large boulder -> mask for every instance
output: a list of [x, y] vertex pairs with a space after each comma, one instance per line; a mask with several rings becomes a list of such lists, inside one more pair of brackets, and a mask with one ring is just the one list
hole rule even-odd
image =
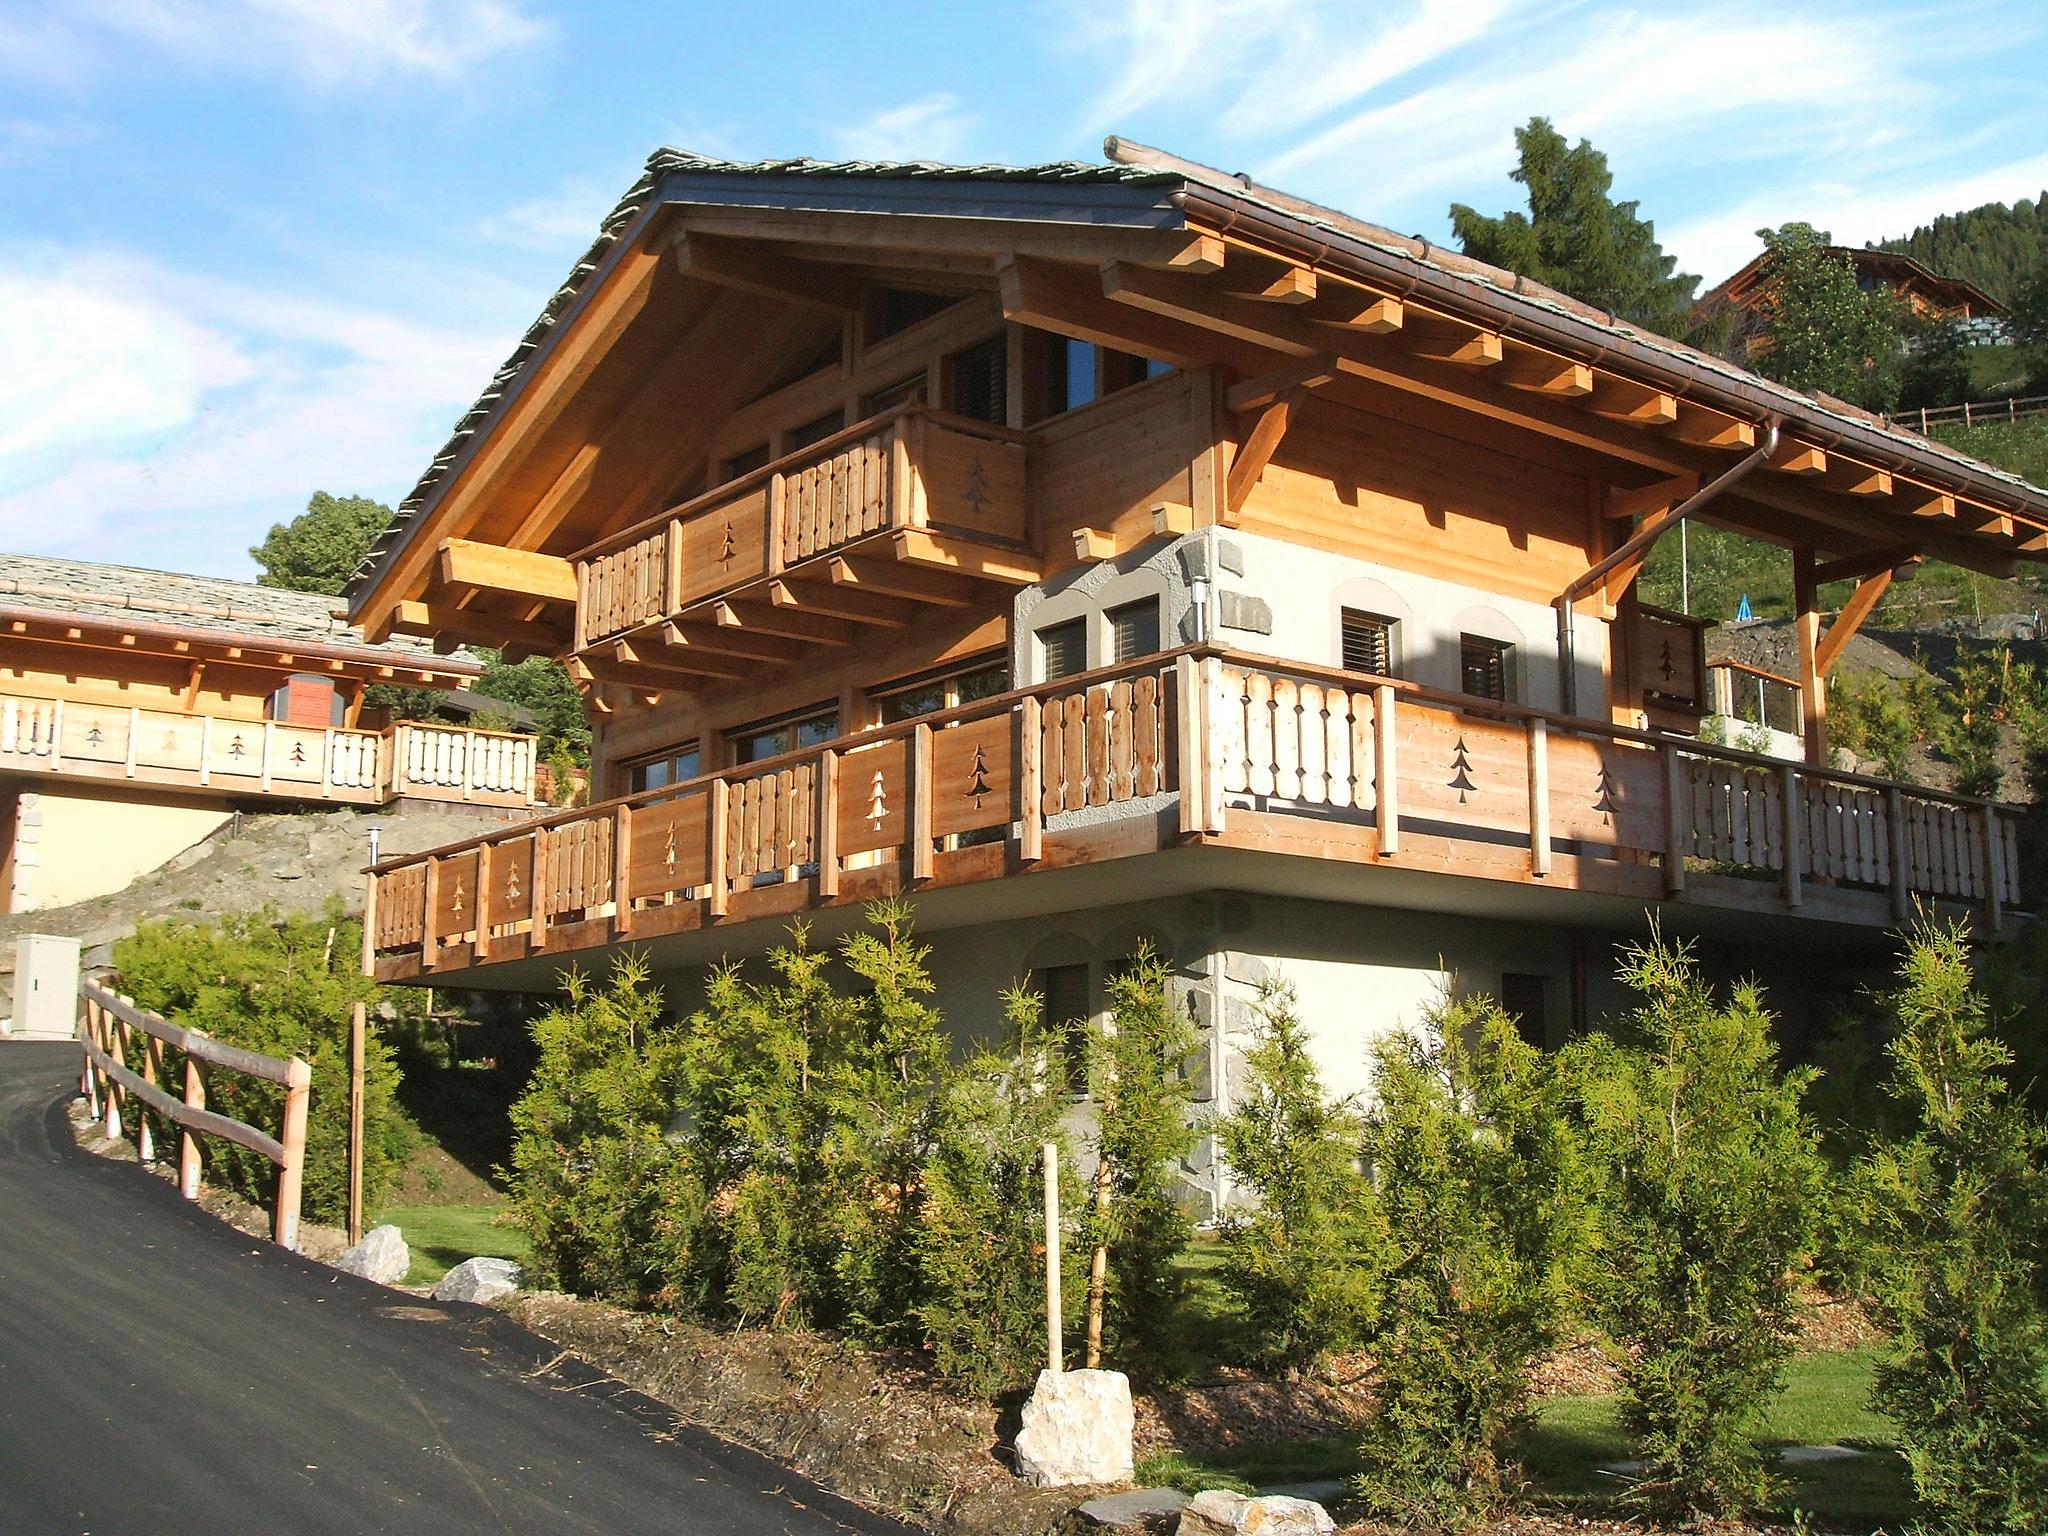
[[485, 1303], [517, 1291], [523, 1282], [523, 1271], [517, 1263], [500, 1257], [473, 1257], [451, 1268], [436, 1286], [433, 1295], [436, 1300]]
[[1184, 1493], [1172, 1488], [1149, 1488], [1104, 1495], [1081, 1504], [1075, 1512], [1081, 1523], [1088, 1528], [1113, 1531], [1171, 1532], [1189, 1501]]
[[1335, 1529], [1334, 1521], [1320, 1503], [1300, 1498], [1273, 1495], [1254, 1497], [1227, 1490], [1209, 1490], [1196, 1495], [1181, 1513], [1177, 1536], [1331, 1536]]
[[1017, 1474], [1037, 1486], [1052, 1487], [1130, 1482], [1133, 1474], [1134, 1414], [1128, 1379], [1123, 1373], [1104, 1370], [1044, 1371], [1040, 1372], [1033, 1392], [1023, 1407], [1020, 1431], [1015, 1442]]
[[332, 1262], [334, 1268], [385, 1285], [401, 1284], [410, 1268], [410, 1253], [399, 1228], [392, 1224], [371, 1229], [358, 1243]]

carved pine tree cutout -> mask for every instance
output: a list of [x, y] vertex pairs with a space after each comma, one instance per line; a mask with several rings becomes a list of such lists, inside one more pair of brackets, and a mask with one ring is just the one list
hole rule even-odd
[[89, 727], [85, 738], [89, 746], [97, 748], [103, 742], [103, 734], [99, 724], [96, 719]]
[[737, 551], [736, 541], [729, 514], [724, 520], [722, 530], [722, 542], [718, 561], [723, 565], [733, 559]]
[[1453, 776], [1446, 786], [1459, 790], [1459, 803], [1466, 803], [1469, 793], [1478, 787], [1470, 776], [1472, 766], [1468, 746], [1461, 735], [1455, 745], [1452, 762]]
[[970, 783], [965, 794], [973, 800], [976, 809], [981, 808], [984, 796], [991, 792], [984, 746], [976, 745], [973, 762], [970, 771]]
[[1609, 767], [1602, 762], [1596, 784], [1596, 798], [1591, 807], [1601, 815], [1603, 824], [1611, 826], [1616, 806], [1613, 796], [1615, 787]]
[[882, 770], [877, 769], [873, 775], [869, 807], [867, 814], [875, 831], [880, 830], [888, 814], [888, 808], [886, 788]]
[[451, 909], [453, 915], [459, 918], [465, 910], [465, 887], [462, 879], [458, 877], [455, 884]]
[[1659, 668], [1661, 677], [1668, 682], [1675, 676], [1676, 668], [1675, 659], [1671, 639], [1667, 636], [1663, 642], [1660, 655]]
[[294, 765], [302, 765], [306, 762], [304, 743], [293, 743], [290, 760]]
[[673, 868], [678, 860], [678, 845], [676, 823], [672, 819], [667, 826], [664, 843], [663, 860], [668, 867]]
[[238, 760], [245, 755], [246, 749], [242, 736], [238, 733], [231, 740], [226, 751], [230, 757]]
[[964, 493], [964, 499], [968, 505], [970, 515], [978, 520], [986, 507], [993, 502], [989, 493], [986, 473], [981, 460], [978, 456], [971, 464]]
[[521, 895], [521, 889], [517, 865], [508, 867], [506, 893], [508, 902], [516, 903]]

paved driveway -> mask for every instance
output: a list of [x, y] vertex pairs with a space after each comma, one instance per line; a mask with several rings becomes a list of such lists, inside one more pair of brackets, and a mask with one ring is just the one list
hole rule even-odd
[[502, 1317], [479, 1308], [416, 1302], [241, 1235], [179, 1200], [166, 1180], [76, 1150], [61, 1105], [78, 1080], [76, 1045], [0, 1042], [0, 1530], [5, 1536], [404, 1532], [467, 1533], [811, 1533], [902, 1530], [819, 1492], [790, 1472], [679, 1424], [662, 1407], [573, 1363], [545, 1369], [557, 1352]]

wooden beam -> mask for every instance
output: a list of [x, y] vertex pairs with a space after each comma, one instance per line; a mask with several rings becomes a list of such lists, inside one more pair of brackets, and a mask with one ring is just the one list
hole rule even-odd
[[1609, 419], [1641, 426], [1672, 427], [1679, 421], [1678, 402], [1673, 395], [1603, 372], [1594, 377], [1591, 389], [1582, 402], [1586, 409]]
[[998, 286], [1005, 319], [1117, 350], [1136, 351], [1186, 369], [1200, 368], [1213, 360], [1214, 345], [1197, 330], [1160, 321], [1148, 323], [1133, 311], [1108, 301], [1094, 275], [1081, 269], [1029, 257], [1011, 256], [998, 266]]
[[852, 644], [859, 634], [859, 626], [846, 620], [804, 611], [800, 607], [724, 599], [713, 605], [713, 621], [721, 627], [747, 630], [805, 640], [822, 645], [842, 647]]
[[1226, 245], [1222, 239], [1213, 235], [1193, 234], [1185, 244], [1153, 263], [1167, 269], [1202, 274], [1223, 270], [1226, 260]]
[[1226, 487], [1226, 507], [1229, 520], [1234, 523], [1286, 434], [1294, 413], [1306, 390], [1298, 385], [1266, 405], [1230, 464]]
[[1196, 525], [1193, 508], [1177, 503], [1162, 503], [1152, 508], [1152, 527], [1156, 535], [1184, 535], [1192, 531]]
[[1828, 455], [1824, 449], [1787, 438], [1782, 441], [1768, 461], [1769, 467], [1782, 473], [1806, 476], [1824, 476], [1828, 467]]
[[1312, 269], [1293, 264], [1283, 264], [1276, 269], [1268, 262], [1261, 262], [1254, 268], [1241, 263], [1233, 266], [1231, 278], [1222, 290], [1236, 297], [1256, 301], [1298, 305], [1313, 301], [1318, 295], [1317, 275]]
[[900, 529], [890, 539], [896, 559], [913, 565], [1020, 586], [1031, 585], [1042, 578], [1041, 567], [1020, 553], [936, 534], [920, 529]]
[[1402, 330], [1405, 320], [1405, 307], [1400, 299], [1326, 279], [1316, 301], [1302, 310], [1304, 316], [1316, 322], [1366, 334], [1383, 335]]
[[1696, 494], [1700, 487], [1700, 477], [1692, 472], [1663, 479], [1641, 487], [1627, 489], [1609, 487], [1607, 502], [1607, 516], [1611, 519], [1622, 520], [1668, 508]]
[[[609, 643], [610, 659], [624, 670], [604, 679], [642, 686], [661, 680], [684, 687], [703, 679], [735, 680], [745, 676], [750, 669], [731, 656], [708, 657], [693, 653], [685, 657], [643, 641], [619, 640]], [[592, 653], [594, 666], [604, 652]]]
[[1900, 544], [1883, 547], [1825, 562], [1816, 562], [1812, 574], [1817, 586], [1848, 579], [1860, 579], [1874, 575], [1881, 571], [1897, 575], [1905, 568], [1916, 566], [1922, 558], [1919, 544]]
[[[1816, 646], [1814, 660], [1815, 670], [1822, 679], [1829, 673], [1850, 641], [1888, 589], [1894, 578], [1894, 572], [1888, 568], [1876, 572], [1862, 580]], [[1820, 567], [1814, 567], [1813, 574], [1817, 585]]]
[[560, 557], [462, 539], [448, 539], [441, 544], [440, 571], [443, 582], [553, 601], [573, 603], [577, 595], [575, 571], [570, 561]]
[[1830, 489], [1849, 494], [1876, 497], [1890, 497], [1895, 490], [1894, 477], [1889, 471], [1832, 455], [1825, 478]]
[[1340, 370], [1335, 353], [1324, 352], [1310, 355], [1259, 377], [1244, 381], [1226, 390], [1225, 407], [1233, 413], [1263, 411], [1282, 397], [1322, 386], [1337, 377]]
[[1505, 349], [1502, 359], [1489, 375], [1492, 379], [1533, 393], [1575, 399], [1590, 395], [1593, 390], [1593, 373], [1589, 366], [1536, 349], [1513, 346]]
[[919, 606], [899, 599], [831, 582], [828, 573], [826, 581], [788, 579], [771, 582], [768, 589], [771, 602], [779, 610], [823, 615], [866, 625], [899, 629], [908, 627], [919, 618]]
[[832, 583], [847, 589], [944, 607], [968, 607], [976, 598], [977, 590], [972, 583], [948, 574], [897, 561], [879, 560], [858, 560], [844, 556], [832, 556], [827, 567]]
[[1701, 447], [1750, 451], [1756, 446], [1756, 428], [1750, 423], [1686, 400], [1677, 400], [1676, 419], [1665, 429], [1674, 440]]
[[808, 653], [809, 647], [804, 641], [698, 623], [673, 621], [662, 626], [657, 633], [662, 644], [671, 653], [686, 652], [692, 657], [703, 655], [780, 663], [794, 662]]
[[1647, 534], [1651, 536], [1633, 555], [1617, 564], [1607, 575], [1602, 585], [1603, 597], [1610, 606], [1616, 604], [1638, 576], [1654, 546], [1655, 536], [1677, 521], [1676, 514], [1683, 500], [1664, 506], [1646, 516], [1631, 535], [1631, 539]]
[[683, 228], [674, 235], [670, 246], [680, 271], [693, 278], [732, 289], [842, 313], [859, 313], [863, 301], [860, 281], [839, 267], [792, 258], [758, 242], [742, 241]]
[[1403, 347], [1413, 356], [1466, 368], [1490, 368], [1498, 365], [1505, 359], [1502, 339], [1498, 333], [1442, 317], [1424, 316], [1411, 309], [1406, 315], [1401, 334]]
[[568, 627], [529, 623], [470, 610], [406, 599], [392, 606], [391, 628], [396, 632], [429, 637], [438, 641], [492, 645], [521, 644], [553, 654], [570, 642]]
[[1113, 532], [1096, 528], [1082, 527], [1074, 530], [1073, 539], [1076, 558], [1083, 561], [1097, 561], [1114, 557], [1117, 552], [1117, 542]]

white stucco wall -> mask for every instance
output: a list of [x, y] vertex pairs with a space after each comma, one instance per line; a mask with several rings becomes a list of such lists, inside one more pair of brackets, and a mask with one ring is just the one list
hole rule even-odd
[[13, 911], [31, 911], [72, 904], [116, 891], [195, 844], [222, 825], [232, 813], [217, 802], [201, 802], [172, 796], [120, 798], [75, 790], [23, 792], [16, 827]]

